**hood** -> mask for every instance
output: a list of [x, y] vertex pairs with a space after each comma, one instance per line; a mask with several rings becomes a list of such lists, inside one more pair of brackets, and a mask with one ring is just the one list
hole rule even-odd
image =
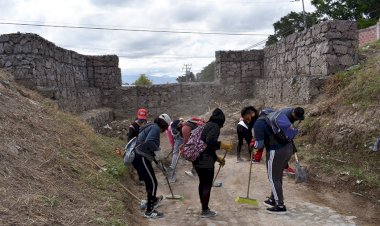
[[216, 108], [213, 112], [209, 120], [211, 122], [212, 122], [216, 123], [219, 127], [223, 127], [223, 126], [225, 122], [225, 116], [222, 110], [218, 108]]

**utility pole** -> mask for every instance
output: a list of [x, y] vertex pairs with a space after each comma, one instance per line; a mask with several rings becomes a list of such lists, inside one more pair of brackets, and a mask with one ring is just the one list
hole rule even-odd
[[[304, 31], [308, 30], [307, 29], [306, 12], [305, 14], [305, 11], [304, 0], [302, 0], [303, 13], [304, 27]], [[301, 0], [299, 0], [294, 0], [291, 2], [297, 2]]]
[[185, 70], [185, 74], [186, 82], [190, 82], [188, 81], [191, 70], [192, 64], [184, 64], [182, 70], [182, 71]]

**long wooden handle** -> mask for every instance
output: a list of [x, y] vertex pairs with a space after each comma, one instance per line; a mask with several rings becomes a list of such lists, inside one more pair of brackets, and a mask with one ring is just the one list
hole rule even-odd
[[249, 178], [248, 183], [247, 194], [246, 198], [247, 197], [248, 200], [249, 196], [250, 186], [251, 176], [252, 164], [253, 164], [252, 162], [254, 150], [251, 151], [251, 156], [249, 161], [250, 163]]
[[[219, 168], [213, 180], [213, 185], [219, 173], [222, 166], [221, 165], [220, 163]], [[222, 159], [224, 160], [227, 154], [227, 151], [225, 151], [225, 153]]]

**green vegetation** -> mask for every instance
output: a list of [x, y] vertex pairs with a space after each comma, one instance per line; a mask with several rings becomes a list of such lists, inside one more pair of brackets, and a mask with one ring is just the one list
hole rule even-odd
[[145, 74], [141, 74], [139, 78], [133, 83], [133, 85], [140, 86], [148, 86], [153, 84], [153, 83]]
[[[376, 0], [312, 0], [311, 3], [316, 7], [316, 11], [311, 13], [305, 12], [306, 18], [307, 28], [322, 21], [331, 20], [350, 20], [357, 21], [359, 29], [366, 28], [376, 24], [379, 20], [380, 16], [380, 1]], [[291, 12], [273, 24], [275, 34], [270, 36], [266, 42], [266, 46], [273, 44], [289, 35], [304, 29], [304, 21], [302, 12]]]
[[198, 73], [197, 72], [196, 78], [197, 76], [197, 81], [202, 82], [211, 82], [215, 80], [215, 62], [213, 61], [205, 67]]

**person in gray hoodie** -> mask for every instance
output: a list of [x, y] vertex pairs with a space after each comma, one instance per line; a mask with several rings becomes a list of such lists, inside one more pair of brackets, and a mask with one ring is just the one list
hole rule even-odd
[[135, 169], [138, 171], [145, 183], [146, 190], [148, 203], [147, 204], [146, 212], [144, 213], [144, 217], [149, 218], [159, 218], [163, 217], [163, 213], [158, 212], [154, 207], [158, 205], [163, 198], [161, 195], [158, 199], [156, 196], [157, 188], [158, 183], [152, 165], [152, 161], [155, 161], [157, 163], [156, 157], [160, 151], [160, 134], [166, 131], [171, 121], [170, 117], [166, 114], [162, 114], [154, 120], [154, 123], [149, 123], [141, 127], [137, 138], [135, 152], [135, 158], [132, 163]]

